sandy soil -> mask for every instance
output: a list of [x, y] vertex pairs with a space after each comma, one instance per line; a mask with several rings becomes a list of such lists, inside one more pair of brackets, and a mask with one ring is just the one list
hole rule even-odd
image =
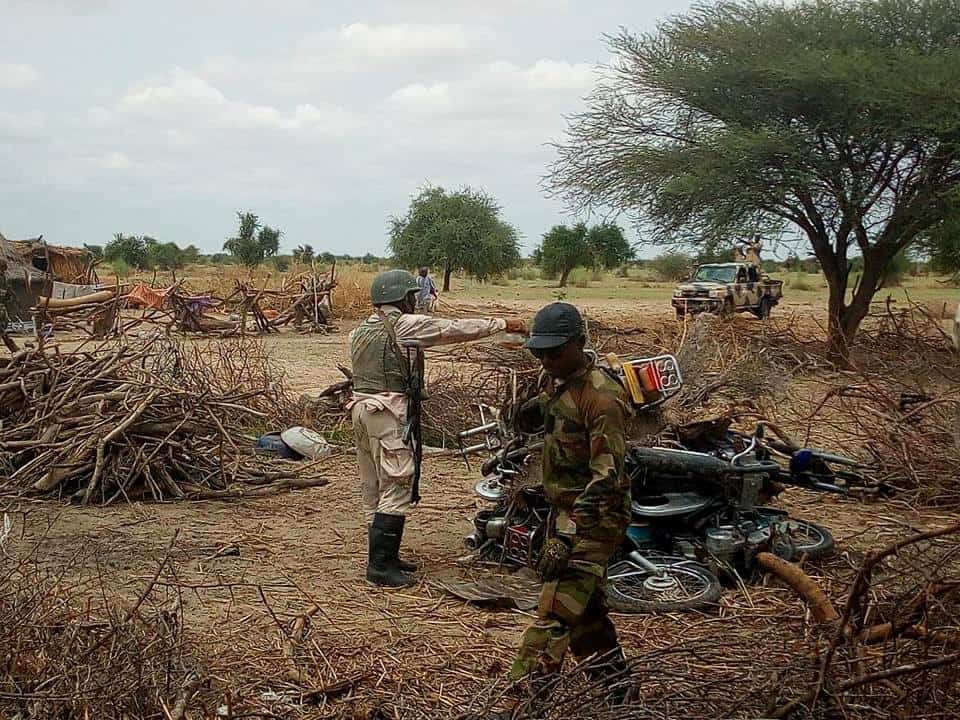
[[[309, 633], [312, 684], [317, 687], [348, 678], [356, 678], [355, 692], [310, 708], [282, 702], [275, 710], [280, 717], [368, 717], [378, 706], [383, 717], [447, 717], [462, 713], [482, 686], [508, 666], [527, 617], [518, 611], [490, 613], [445, 596], [437, 580], [466, 572], [457, 561], [465, 552], [461, 541], [476, 506], [472, 491], [477, 474], [455, 458], [427, 458], [424, 470], [424, 501], [410, 519], [405, 547], [423, 568], [417, 586], [396, 592], [376, 589], [364, 582], [365, 546], [354, 460], [348, 455], [333, 466], [328, 486], [268, 498], [237, 502], [190, 502], [82, 508], [41, 501], [19, 501], [6, 510], [15, 525], [4, 551], [16, 557], [40, 542], [40, 564], [79, 577], [99, 574], [110, 595], [127, 601], [137, 597], [149, 581], [174, 532], [180, 532], [171, 554], [173, 575], [166, 572], [147, 606], [158, 606], [178, 596], [187, 632], [205, 647], [212, 665], [233, 667], [228, 685], [251, 698], [286, 687], [277, 677], [282, 664], [279, 627], [315, 602], [322, 608]], [[788, 591], [771, 585], [726, 590], [721, 611], [714, 615], [617, 616], [628, 654], [638, 655], [704, 627], [714, 627], [718, 636], [748, 633], [742, 648], [750, 649], [750, 633], [800, 638], [808, 631], [802, 603]], [[911, 531], [940, 526], [955, 518], [949, 513], [932, 510], [918, 512], [897, 501], [862, 503], [790, 490], [780, 503], [802, 517], [823, 523], [834, 530], [840, 551], [824, 570], [811, 568], [835, 599], [844, 589], [835, 579], [847, 573], [867, 550]], [[339, 333], [324, 337], [284, 335], [265, 341], [296, 392], [312, 392], [340, 378], [335, 363], [346, 361], [345, 333], [352, 324], [345, 320]], [[599, 303], [590, 310], [598, 316], [628, 312], [636, 316], [669, 316], [661, 305]], [[788, 304], [782, 311], [810, 313], [810, 309]], [[529, 314], [534, 306], [517, 306], [517, 310]]]

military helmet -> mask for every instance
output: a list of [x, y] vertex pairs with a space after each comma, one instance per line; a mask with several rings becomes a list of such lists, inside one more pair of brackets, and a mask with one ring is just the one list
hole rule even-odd
[[525, 343], [525, 347], [532, 350], [546, 350], [558, 347], [573, 339], [581, 337], [585, 334], [584, 322], [578, 309], [572, 304], [560, 302], [555, 302], [544, 307], [535, 315], [529, 337]]
[[374, 305], [388, 304], [402, 301], [409, 292], [418, 291], [419, 287], [414, 276], [406, 270], [389, 270], [376, 276], [371, 284], [370, 292], [371, 300]]

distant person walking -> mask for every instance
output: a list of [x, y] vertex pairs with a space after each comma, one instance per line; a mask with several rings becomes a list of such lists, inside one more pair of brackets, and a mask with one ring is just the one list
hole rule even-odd
[[429, 269], [425, 266], [421, 266], [418, 270], [418, 275], [416, 279], [417, 285], [419, 289], [417, 294], [416, 311], [420, 313], [426, 313], [433, 312], [436, 308], [436, 304], [438, 300], [438, 294], [435, 282], [429, 275]]

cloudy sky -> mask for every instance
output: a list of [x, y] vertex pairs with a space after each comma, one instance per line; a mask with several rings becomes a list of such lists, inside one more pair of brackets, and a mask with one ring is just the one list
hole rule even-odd
[[504, 218], [518, 227], [529, 250], [552, 223], [568, 220], [560, 203], [543, 198], [538, 182], [553, 154], [545, 144], [563, 135], [563, 114], [577, 111], [594, 82], [596, 65], [607, 58], [601, 35], [625, 26], [636, 31], [654, 29], [657, 19], [687, 8], [686, 0], [394, 0], [341, 2], [337, 0], [0, 0], [0, 231], [10, 239], [42, 234], [60, 244], [105, 243], [116, 232], [143, 234], [216, 252], [235, 228], [235, 210], [250, 209], [285, 232], [284, 249], [310, 242], [318, 251], [384, 254], [388, 217], [403, 213], [412, 194], [423, 184], [482, 186], [502, 203]]

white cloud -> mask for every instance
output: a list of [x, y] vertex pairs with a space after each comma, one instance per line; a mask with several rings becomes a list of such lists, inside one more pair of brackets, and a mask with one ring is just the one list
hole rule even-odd
[[450, 85], [446, 83], [425, 84], [415, 83], [401, 87], [392, 93], [387, 99], [388, 105], [401, 108], [408, 108], [423, 113], [450, 112], [454, 107], [450, 94]]
[[[187, 123], [192, 127], [249, 130], [269, 130], [293, 132], [308, 132], [323, 135], [342, 135], [356, 125], [356, 120], [343, 108], [336, 106], [321, 107], [311, 103], [302, 103], [291, 109], [283, 109], [269, 105], [230, 99], [219, 89], [200, 76], [180, 68], [176, 68], [165, 76], [141, 83], [130, 89], [117, 103], [117, 111], [123, 114], [169, 122]], [[91, 113], [91, 119], [102, 120], [107, 115], [95, 108]]]
[[16, 63], [0, 62], [0, 89], [24, 89], [32, 86], [39, 82], [41, 76], [39, 71], [30, 65]]
[[351, 55], [387, 61], [403, 58], [454, 55], [469, 52], [472, 46], [468, 29], [459, 25], [414, 25], [410, 24], [370, 25], [363, 23], [354, 23], [340, 28], [338, 38], [342, 50]]
[[133, 164], [129, 158], [124, 153], [117, 151], [110, 151], [96, 160], [96, 164], [103, 169], [112, 170], [125, 170], [131, 168]]
[[16, 137], [28, 137], [39, 135], [46, 128], [46, 118], [43, 112], [37, 111], [30, 111], [18, 113], [0, 110], [0, 137], [6, 135]]
[[552, 121], [560, 119], [552, 108], [566, 107], [587, 93], [594, 83], [593, 69], [586, 65], [542, 59], [524, 68], [508, 62], [499, 61], [480, 66], [473, 71], [456, 80], [431, 84], [415, 83], [401, 87], [390, 94], [386, 102], [389, 107], [417, 115], [440, 113], [468, 114], [474, 117], [494, 117], [498, 115], [522, 113], [532, 118], [547, 117]]

